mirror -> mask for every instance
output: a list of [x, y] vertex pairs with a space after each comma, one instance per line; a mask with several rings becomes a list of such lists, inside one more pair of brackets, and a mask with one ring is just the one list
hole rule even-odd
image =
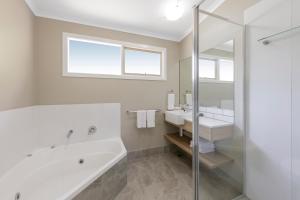
[[[229, 40], [213, 48], [201, 52], [199, 60], [199, 70], [200, 82], [199, 86], [200, 92], [200, 106], [205, 107], [213, 107], [230, 110], [234, 109], [234, 40]], [[192, 57], [180, 60], [180, 104], [185, 105], [187, 104], [187, 94], [192, 94]]]
[[188, 57], [190, 58], [183, 59], [179, 61], [179, 80], [179, 92], [180, 96], [179, 101], [181, 105], [187, 104], [186, 98], [186, 94], [192, 94], [192, 57]]

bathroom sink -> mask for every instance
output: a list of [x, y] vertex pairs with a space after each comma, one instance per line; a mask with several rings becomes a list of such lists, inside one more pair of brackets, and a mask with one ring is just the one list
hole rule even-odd
[[[215, 119], [204, 117], [199, 117], [199, 124], [200, 126], [204, 126], [210, 128], [216, 128], [228, 126], [232, 126], [234, 124], [232, 123], [223, 121]], [[192, 122], [193, 121], [192, 116], [184, 116], [183, 119], [188, 122]]]
[[165, 114], [165, 119], [166, 121], [176, 125], [184, 125], [184, 121], [185, 119], [183, 118], [190, 116], [192, 116], [192, 112], [191, 111], [187, 112], [182, 110], [176, 110], [172, 111], [166, 111]]
[[[231, 137], [233, 133], [233, 123], [206, 117], [199, 117], [199, 137], [200, 137], [212, 142], [222, 140]], [[172, 111], [166, 111], [165, 114], [165, 119], [167, 122], [177, 126], [180, 126], [180, 130], [184, 130], [190, 133], [192, 133], [192, 112], [186, 112], [182, 110], [176, 110]]]
[[[206, 117], [199, 117], [199, 137], [200, 137], [212, 142], [221, 140], [226, 139], [232, 136], [233, 132], [233, 123], [210, 118]], [[182, 118], [184, 118], [185, 122], [183, 126], [183, 129], [188, 132], [192, 133], [192, 123], [193, 121], [191, 116], [186, 116]]]
[[[184, 125], [185, 121], [188, 122], [192, 122], [192, 113], [191, 111], [187, 112], [182, 110], [176, 110], [172, 111], [166, 111], [165, 114], [165, 119], [166, 121], [176, 125]], [[233, 123], [223, 121], [209, 118], [205, 117], [200, 117], [199, 120], [199, 124], [200, 126], [204, 126], [210, 128], [216, 128], [220, 127], [231, 126]]]

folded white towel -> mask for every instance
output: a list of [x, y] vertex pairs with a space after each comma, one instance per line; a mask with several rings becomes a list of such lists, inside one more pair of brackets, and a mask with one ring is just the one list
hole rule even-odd
[[185, 93], [186, 101], [187, 106], [188, 105], [192, 105], [192, 94], [188, 93], [186, 95]]
[[215, 150], [215, 148], [204, 148], [199, 146], [199, 152], [204, 154], [207, 153], [214, 152]]
[[137, 128], [146, 128], [147, 126], [147, 112], [144, 110], [140, 110], [138, 111], [137, 112]]
[[[198, 149], [199, 147], [199, 153], [204, 153], [202, 154], [213, 152], [215, 151], [215, 145], [213, 143], [206, 141], [208, 142], [202, 142], [206, 140], [203, 140], [205, 139], [199, 138], [199, 144]], [[193, 142], [191, 139], [190, 143], [190, 147], [193, 147]]]
[[214, 143], [210, 142], [207, 140], [200, 138], [199, 139], [199, 152], [202, 153], [206, 153], [213, 152], [215, 151], [215, 147]]
[[174, 110], [175, 104], [175, 94], [173, 93], [169, 93], [168, 96], [168, 110]]
[[156, 111], [154, 110], [147, 110], [147, 128], [154, 128], [155, 126], [155, 115]]

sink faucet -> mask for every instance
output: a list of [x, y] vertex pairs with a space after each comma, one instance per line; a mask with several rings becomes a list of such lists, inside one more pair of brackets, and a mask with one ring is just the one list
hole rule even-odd
[[69, 130], [69, 131], [66, 137], [67, 137], [68, 140], [73, 134], [75, 132], [73, 130]]
[[190, 105], [186, 104], [183, 104], [182, 106], [182, 110], [185, 112], [191, 111], [192, 109], [191, 110]]

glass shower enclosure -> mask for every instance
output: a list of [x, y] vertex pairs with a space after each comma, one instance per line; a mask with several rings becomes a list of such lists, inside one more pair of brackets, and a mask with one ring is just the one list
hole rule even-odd
[[182, 66], [186, 66], [192, 62], [192, 71], [193, 111], [193, 168], [194, 200], [231, 200], [239, 197], [243, 194], [244, 160], [244, 133], [245, 135], [244, 121], [244, 26], [239, 23], [218, 15], [207, 12], [201, 9], [201, 4], [194, 7], [193, 54], [191, 60], [182, 60]]

